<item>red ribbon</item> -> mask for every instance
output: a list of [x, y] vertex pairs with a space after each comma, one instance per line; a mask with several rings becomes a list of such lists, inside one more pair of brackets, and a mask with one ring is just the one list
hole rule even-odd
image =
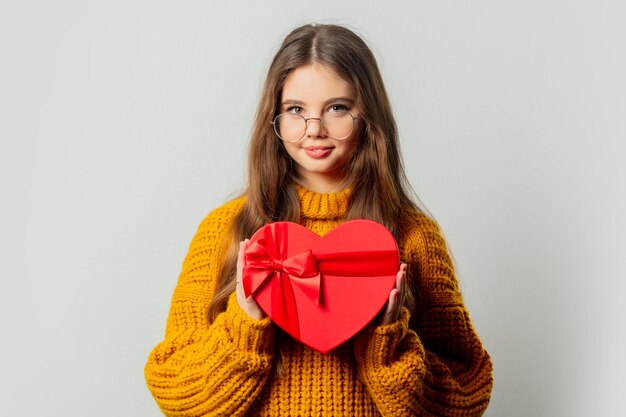
[[245, 265], [243, 269], [243, 285], [246, 298], [257, 292], [265, 284], [271, 285], [271, 317], [296, 338], [299, 338], [299, 321], [293, 286], [298, 286], [311, 302], [319, 305], [321, 301], [320, 296], [321, 276], [324, 274], [336, 276], [384, 276], [397, 269], [397, 251], [384, 250], [323, 254], [315, 256], [308, 250], [287, 258], [288, 238], [288, 222], [277, 222], [265, 226], [262, 236], [247, 248], [245, 254]]

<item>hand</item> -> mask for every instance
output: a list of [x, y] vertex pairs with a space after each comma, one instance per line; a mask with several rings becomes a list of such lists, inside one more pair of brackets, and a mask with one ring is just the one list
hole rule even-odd
[[388, 302], [381, 319], [380, 325], [384, 325], [389, 324], [399, 319], [404, 302], [406, 291], [405, 277], [407, 264], [401, 263], [400, 269], [396, 276], [395, 287], [390, 292]]
[[236, 289], [237, 301], [242, 310], [250, 317], [256, 320], [263, 319], [266, 315], [264, 311], [259, 307], [255, 300], [251, 296], [247, 298], [245, 296], [242, 280], [242, 273], [244, 265], [244, 253], [249, 243], [249, 238], [244, 241], [240, 242], [237, 264]]

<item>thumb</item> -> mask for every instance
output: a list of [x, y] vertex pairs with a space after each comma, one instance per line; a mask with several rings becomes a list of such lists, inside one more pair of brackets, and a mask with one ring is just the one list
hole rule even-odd
[[242, 274], [245, 264], [245, 250], [247, 246], [247, 245], [246, 241], [241, 241], [239, 244], [239, 249], [237, 257], [237, 262], [236, 266], [237, 270], [237, 283], [241, 282]]

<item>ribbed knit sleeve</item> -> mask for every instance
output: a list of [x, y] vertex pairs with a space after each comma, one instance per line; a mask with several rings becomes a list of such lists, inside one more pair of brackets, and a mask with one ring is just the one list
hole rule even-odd
[[207, 310], [214, 293], [219, 260], [223, 255], [220, 248], [230, 223], [241, 206], [242, 200], [235, 200], [209, 214], [201, 223], [189, 247], [172, 300], [164, 340], [155, 347], [150, 354], [144, 371], [147, 384], [162, 411], [168, 416], [242, 416], [260, 392], [269, 375], [273, 358], [273, 328], [269, 319], [253, 320], [239, 307], [234, 292], [230, 297], [226, 308], [212, 324], [208, 325]]
[[360, 377], [383, 417], [412, 416], [481, 416], [488, 405], [493, 384], [491, 360], [472, 326], [468, 312], [464, 305], [455, 275], [453, 264], [444, 239], [436, 223], [422, 215], [415, 214], [409, 218], [403, 226], [405, 235], [402, 259], [407, 265], [407, 282], [419, 293], [417, 310], [413, 311], [404, 308], [398, 321], [382, 326], [369, 326], [356, 337], [354, 346]]

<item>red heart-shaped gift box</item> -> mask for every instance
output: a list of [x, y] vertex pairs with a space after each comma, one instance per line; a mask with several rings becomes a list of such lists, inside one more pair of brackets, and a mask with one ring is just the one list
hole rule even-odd
[[372, 320], [385, 304], [394, 285], [400, 262], [398, 247], [393, 235], [381, 224], [367, 220], [351, 220], [340, 225], [322, 237], [298, 224], [290, 222], [278, 222], [269, 224], [261, 228], [253, 235], [245, 252], [245, 265], [243, 269], [243, 283], [246, 296], [252, 294], [257, 303], [275, 323], [296, 339], [319, 352], [326, 353], [348, 340]]

